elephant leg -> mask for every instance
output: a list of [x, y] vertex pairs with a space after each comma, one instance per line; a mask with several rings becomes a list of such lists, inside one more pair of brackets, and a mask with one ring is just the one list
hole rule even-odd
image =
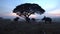
[[51, 20], [50, 23], [51, 25]]
[[49, 24], [51, 24], [51, 21], [48, 21]]
[[46, 25], [46, 20], [45, 23]]

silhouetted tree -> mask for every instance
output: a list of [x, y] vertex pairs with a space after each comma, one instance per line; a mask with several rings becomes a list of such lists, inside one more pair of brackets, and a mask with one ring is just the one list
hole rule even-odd
[[0, 22], [1, 22], [5, 19], [3, 17], [0, 17]]
[[[16, 7], [13, 11], [13, 13], [15, 13], [20, 16], [23, 15], [26, 17], [29, 17], [30, 15], [35, 13], [42, 14], [46, 11], [42, 8], [40, 8], [42, 7], [37, 4], [25, 3], [26, 4], [22, 4], [17, 6]], [[26, 19], [27, 22], [27, 18]]]
[[44, 16], [44, 17], [45, 18], [41, 19], [45, 21], [45, 23], [49, 22], [50, 24], [52, 21], [53, 20], [49, 17]]
[[35, 21], [35, 18], [32, 18], [33, 21]]
[[18, 21], [19, 17], [15, 17], [17, 18], [14, 18], [14, 21]]
[[0, 19], [3, 19], [3, 17], [0, 17]]
[[30, 18], [28, 17], [26, 17], [26, 22], [29, 23], [30, 22]]

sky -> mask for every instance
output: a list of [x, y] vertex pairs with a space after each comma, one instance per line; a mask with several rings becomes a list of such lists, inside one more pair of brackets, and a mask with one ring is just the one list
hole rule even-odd
[[37, 18], [41, 17], [42, 19], [43, 16], [52, 17], [60, 17], [60, 0], [0, 0], [0, 17], [3, 17], [10, 18], [18, 16], [18, 14], [17, 16], [14, 12], [13, 14], [13, 9], [17, 6], [21, 4], [28, 3], [35, 3], [42, 7], [45, 11], [45, 13], [41, 15], [35, 14], [37, 15], [32, 15], [29, 17], [35, 17], [33, 18], [37, 17]]

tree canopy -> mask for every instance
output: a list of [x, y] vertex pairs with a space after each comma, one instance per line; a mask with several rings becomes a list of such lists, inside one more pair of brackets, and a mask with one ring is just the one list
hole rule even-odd
[[14, 8], [13, 13], [17, 13], [17, 15], [21, 16], [22, 15], [26, 16], [27, 14], [28, 16], [35, 13], [42, 14], [46, 11], [42, 8], [40, 8], [42, 7], [37, 4], [36, 4], [32, 3], [34, 4], [28, 3], [24, 3], [26, 4], [22, 4], [15, 7], [17, 8]]

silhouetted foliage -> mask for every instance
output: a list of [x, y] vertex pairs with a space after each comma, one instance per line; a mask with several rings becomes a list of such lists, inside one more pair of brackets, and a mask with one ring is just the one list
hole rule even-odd
[[22, 14], [20, 15], [28, 15], [28, 13], [33, 14], [36, 12], [37, 13], [38, 13], [42, 14], [46, 11], [43, 9], [37, 4], [25, 3], [26, 4], [22, 4], [17, 6], [16, 7], [13, 11], [15, 13], [19, 12], [20, 13]]
[[1, 16], [0, 19], [3, 19]]
[[33, 21], [35, 21], [35, 18], [32, 18]]
[[19, 17], [15, 17], [17, 18], [14, 18], [14, 21], [18, 21]]
[[51, 23], [52, 19], [49, 17], [44, 16], [44, 17], [45, 18], [41, 19], [45, 21], [46, 24], [47, 22]]
[[25, 18], [27, 22], [28, 24], [30, 22], [30, 18], [28, 17]]
[[[23, 15], [26, 17], [29, 17], [30, 15], [35, 13], [42, 14], [46, 11], [42, 8], [40, 8], [42, 7], [37, 4], [25, 3], [26, 4], [22, 4], [15, 7], [17, 8], [14, 8], [13, 13], [15, 13], [20, 16]], [[29, 18], [25, 19], [27, 20]]]

